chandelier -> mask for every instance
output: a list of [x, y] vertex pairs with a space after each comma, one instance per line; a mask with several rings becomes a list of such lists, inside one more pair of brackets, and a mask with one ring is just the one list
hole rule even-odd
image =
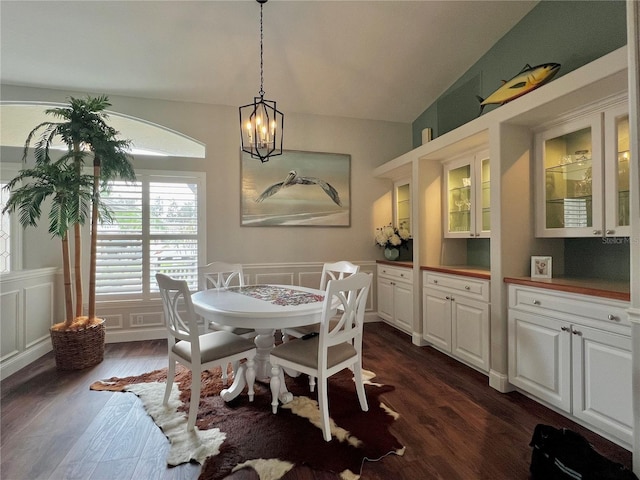
[[264, 81], [263, 66], [263, 5], [269, 0], [256, 0], [260, 5], [260, 90], [252, 103], [239, 107], [242, 151], [250, 154], [252, 158], [259, 158], [263, 163], [268, 161], [270, 157], [282, 154], [283, 121], [285, 116], [277, 110], [275, 101], [265, 99], [263, 85]]

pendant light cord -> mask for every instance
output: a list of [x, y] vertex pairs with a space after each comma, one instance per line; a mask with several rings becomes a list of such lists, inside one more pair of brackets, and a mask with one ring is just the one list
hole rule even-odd
[[259, 95], [264, 98], [264, 92], [263, 85], [264, 81], [263, 76], [263, 3], [260, 3], [260, 88]]

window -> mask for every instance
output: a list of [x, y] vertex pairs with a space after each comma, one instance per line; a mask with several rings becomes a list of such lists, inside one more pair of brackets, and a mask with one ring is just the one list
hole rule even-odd
[[96, 294], [101, 301], [119, 298], [149, 299], [158, 291], [155, 275], [160, 272], [187, 281], [191, 289], [197, 289], [197, 268], [204, 253], [206, 227], [204, 219], [204, 174], [170, 172], [154, 173], [136, 172], [137, 182], [114, 181], [110, 183], [110, 189], [102, 194], [102, 198], [112, 211], [112, 221], [100, 223], [98, 232], [97, 251]]
[[[5, 214], [0, 214], [0, 273], [5, 273], [21, 269], [22, 265], [21, 260], [21, 254], [22, 228], [19, 223], [18, 218], [18, 212], [11, 215]], [[0, 212], [3, 210], [9, 198], [9, 192], [4, 188], [10, 180], [16, 176], [19, 171], [19, 167], [6, 164], [3, 164], [0, 179]]]

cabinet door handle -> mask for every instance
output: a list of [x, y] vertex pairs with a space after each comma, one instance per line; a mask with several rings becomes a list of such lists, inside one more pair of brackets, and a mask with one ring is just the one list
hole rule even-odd
[[476, 235], [474, 233], [470, 233], [470, 237], [474, 237]]
[[608, 320], [614, 321], [618, 321], [620, 320], [619, 317], [616, 316], [612, 314], [609, 314], [607, 318], [608, 318]]
[[570, 328], [566, 326], [562, 326], [561, 329], [561, 330], [566, 332], [570, 331]]
[[572, 334], [580, 336], [582, 336], [582, 332], [574, 329], [571, 330]]
[[601, 235], [602, 231], [601, 233], [601, 230], [593, 230], [593, 235]]
[[454, 297], [450, 297], [451, 302], [452, 301], [455, 301], [455, 298]]
[[449, 296], [445, 296], [446, 301], [447, 300], [451, 300], [451, 297]]
[[470, 286], [466, 285], [464, 286], [465, 290], [470, 290]]
[[439, 281], [434, 279], [433, 282], [435, 284], [439, 283], [437, 282]]
[[404, 274], [402, 273], [401, 272], [400, 277], [404, 277]]
[[542, 303], [538, 300], [533, 300], [533, 302], [531, 302], [535, 305], [539, 305]]
[[612, 235], [615, 234], [615, 230], [606, 230], [606, 232], [604, 232], [608, 235]]

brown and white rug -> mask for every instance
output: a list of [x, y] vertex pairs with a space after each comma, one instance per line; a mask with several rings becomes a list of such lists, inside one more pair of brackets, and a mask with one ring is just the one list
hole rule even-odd
[[313, 423], [318, 421], [319, 415], [315, 393], [309, 393], [308, 377], [287, 378], [287, 386], [294, 395], [294, 401], [280, 407], [276, 415], [271, 413], [271, 395], [268, 384], [256, 383], [255, 402], [249, 402], [246, 392], [227, 404], [218, 395], [223, 388], [220, 368], [203, 373], [201, 398], [195, 432], [186, 432], [186, 414], [190, 396], [191, 372], [177, 365], [177, 374], [168, 408], [162, 406], [166, 376], [166, 368], [141, 375], [123, 378], [112, 378], [95, 382], [89, 387], [94, 390], [129, 391], [139, 396], [146, 410], [172, 443], [167, 462], [171, 466], [192, 461], [202, 464], [199, 480], [221, 480], [239, 468], [252, 468], [258, 472], [261, 480], [279, 480], [290, 470], [303, 466], [316, 470], [335, 473], [337, 479], [350, 480], [359, 479], [364, 461], [376, 461], [391, 453], [402, 455], [405, 449], [390, 432], [389, 428], [398, 415], [380, 401], [380, 395], [393, 390], [392, 386], [367, 381], [365, 386], [369, 405], [369, 412], [361, 412], [350, 371], [346, 370], [330, 378], [328, 390], [330, 415], [332, 422], [332, 442], [324, 442], [320, 428]]

